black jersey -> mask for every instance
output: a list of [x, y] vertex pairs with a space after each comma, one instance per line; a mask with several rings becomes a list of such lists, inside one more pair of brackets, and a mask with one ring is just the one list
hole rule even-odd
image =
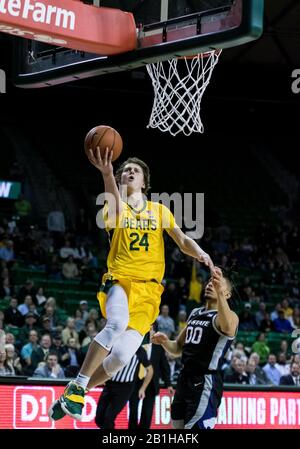
[[228, 349], [234, 337], [229, 337], [221, 333], [216, 327], [215, 322], [217, 310], [207, 310], [204, 308], [197, 308], [192, 311], [187, 321], [186, 337], [182, 352], [183, 372], [196, 377], [197, 375], [213, 373], [219, 369], [222, 363], [222, 360]]

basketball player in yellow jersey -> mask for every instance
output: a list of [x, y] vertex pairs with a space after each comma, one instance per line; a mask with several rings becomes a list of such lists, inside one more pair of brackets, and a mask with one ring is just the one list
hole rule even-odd
[[104, 182], [107, 201], [104, 210], [104, 219], [107, 231], [111, 233], [111, 246], [107, 262], [108, 271], [103, 277], [101, 290], [97, 293], [101, 311], [107, 320], [106, 326], [94, 339], [90, 346], [80, 372], [75, 381], [69, 383], [60, 399], [53, 404], [49, 410], [49, 416], [53, 419], [61, 419], [65, 414], [81, 420], [85, 391], [106, 381], [128, 363], [142, 342], [144, 336], [150, 329], [151, 324], [155, 321], [159, 313], [160, 300], [163, 289], [161, 282], [163, 278], [165, 267], [163, 233], [165, 229], [182, 251], [210, 267], [213, 274], [214, 266], [210, 258], [195, 241], [185, 235], [177, 225], [171, 212], [162, 204], [147, 201], [145, 196], [150, 188], [150, 175], [148, 166], [142, 161], [132, 157], [122, 164], [114, 177], [112, 163], [112, 152], [108, 156], [108, 149], [102, 160], [99, 148], [96, 155], [90, 150], [89, 160], [102, 174]]

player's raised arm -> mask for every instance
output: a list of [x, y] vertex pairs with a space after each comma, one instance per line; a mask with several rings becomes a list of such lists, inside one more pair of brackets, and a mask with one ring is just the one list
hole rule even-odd
[[223, 333], [230, 337], [234, 337], [235, 336], [239, 320], [237, 314], [230, 309], [228, 302], [228, 295], [232, 294], [229, 292], [227, 287], [224, 287], [223, 275], [221, 269], [215, 266], [215, 271], [212, 278], [212, 282], [214, 286], [218, 296], [218, 312], [215, 323], [218, 329]]
[[196, 259], [210, 268], [211, 273], [213, 274], [215, 268], [213, 263], [209, 255], [203, 251], [199, 245], [192, 239], [183, 233], [181, 229], [176, 225], [174, 228], [166, 230], [170, 236], [175, 242], [183, 253], [188, 255]]
[[177, 357], [181, 356], [182, 352], [182, 348], [185, 341], [186, 332], [186, 328], [184, 328], [180, 333], [176, 339], [177, 340], [170, 340], [164, 333], [158, 332], [152, 335], [150, 339], [152, 343], [161, 345], [166, 351], [176, 357]]
[[122, 210], [122, 202], [121, 198], [116, 181], [114, 176], [112, 163], [113, 151], [108, 154], [108, 148], [107, 148], [103, 157], [102, 158], [99, 146], [96, 150], [94, 153], [91, 148], [88, 152], [88, 159], [102, 174], [105, 187], [105, 192], [113, 195], [115, 200], [114, 202], [110, 203], [110, 199], [108, 195], [108, 208], [110, 216], [111, 217], [117, 216], [121, 214]]

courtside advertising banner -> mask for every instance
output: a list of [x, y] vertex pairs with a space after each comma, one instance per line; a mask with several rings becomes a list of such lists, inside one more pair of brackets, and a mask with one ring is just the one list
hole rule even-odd
[[[60, 386], [0, 385], [0, 429], [90, 429], [97, 428], [94, 422], [94, 418], [98, 399], [101, 393], [102, 389], [93, 389], [86, 397], [86, 404], [81, 422], [68, 417], [53, 423], [48, 417], [47, 411], [53, 401], [63, 393], [64, 387]], [[298, 429], [300, 425], [300, 392], [267, 392], [225, 391], [221, 406], [220, 406], [216, 428], [225, 429]], [[161, 389], [159, 394], [156, 398], [151, 429], [171, 429], [171, 419], [170, 412], [171, 398], [167, 390]], [[127, 429], [128, 425], [128, 404], [116, 418], [116, 429]]]

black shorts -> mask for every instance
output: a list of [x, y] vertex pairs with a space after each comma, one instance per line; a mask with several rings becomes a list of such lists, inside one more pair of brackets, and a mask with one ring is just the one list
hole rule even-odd
[[171, 414], [172, 420], [184, 420], [184, 429], [211, 429], [215, 426], [218, 408], [221, 402], [223, 390], [223, 383], [220, 374], [207, 374], [194, 378], [185, 373], [181, 373], [178, 378], [175, 396], [171, 406]]

